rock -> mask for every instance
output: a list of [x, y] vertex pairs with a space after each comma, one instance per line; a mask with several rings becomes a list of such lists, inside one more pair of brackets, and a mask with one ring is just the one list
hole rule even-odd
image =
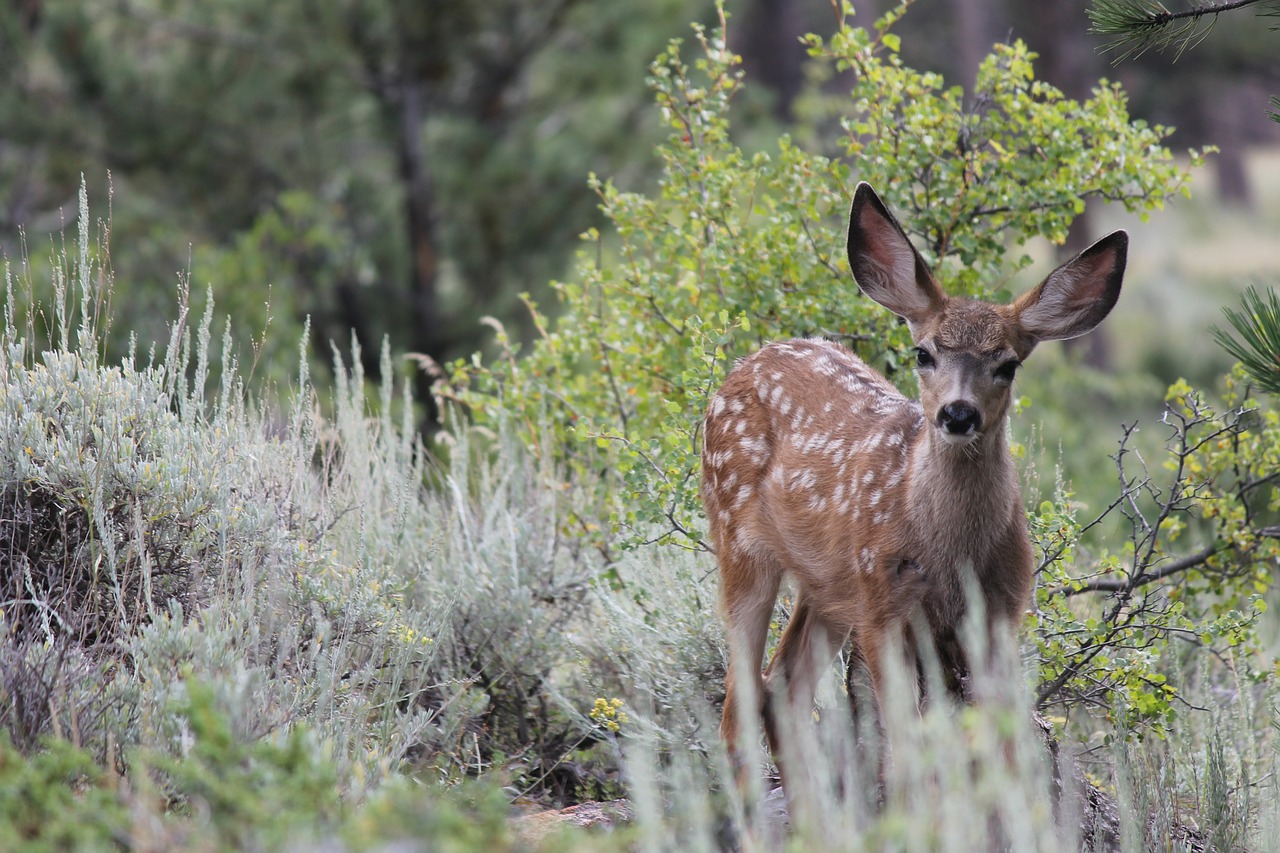
[[532, 845], [540, 843], [550, 835], [566, 827], [575, 827], [607, 832], [612, 831], [616, 826], [628, 823], [632, 820], [632, 809], [629, 801], [624, 798], [606, 802], [587, 802], [559, 810], [548, 810], [516, 817], [514, 825], [517, 836], [524, 843]]

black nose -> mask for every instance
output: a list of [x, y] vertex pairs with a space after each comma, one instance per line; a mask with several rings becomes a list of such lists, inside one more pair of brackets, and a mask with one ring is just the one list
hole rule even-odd
[[962, 435], [977, 431], [981, 425], [981, 416], [977, 409], [968, 403], [958, 401], [949, 403], [939, 412], [938, 419], [939, 426], [951, 434]]

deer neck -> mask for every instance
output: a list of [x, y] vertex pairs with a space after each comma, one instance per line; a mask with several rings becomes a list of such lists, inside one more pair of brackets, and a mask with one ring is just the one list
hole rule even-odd
[[997, 536], [1004, 532], [1004, 520], [1011, 518], [1013, 505], [1020, 501], [1016, 477], [1003, 426], [985, 433], [970, 445], [959, 447], [950, 444], [931, 426], [926, 425], [917, 436], [912, 453], [910, 488], [910, 512], [918, 542], [953, 559], [982, 562]]

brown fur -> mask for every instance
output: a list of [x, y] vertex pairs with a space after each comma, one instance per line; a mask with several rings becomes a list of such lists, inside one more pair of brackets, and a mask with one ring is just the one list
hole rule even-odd
[[[1012, 378], [1000, 373], [1026, 357], [1038, 341], [1082, 335], [1103, 319], [1118, 295], [1128, 239], [1118, 231], [1050, 275], [1041, 285], [1008, 307], [945, 296], [893, 217], [865, 183], [856, 192], [850, 219], [849, 261], [865, 293], [905, 318], [930, 363], [920, 369], [921, 401], [910, 401], [843, 346], [823, 340], [795, 340], [768, 345], [737, 365], [713, 399], [705, 421], [702, 495], [717, 551], [731, 651], [721, 732], [735, 755], [741, 730], [739, 715], [744, 695], [755, 695], [755, 714], [764, 709], [765, 697], [783, 686], [790, 703], [811, 703], [819, 669], [848, 637], [878, 692], [885, 649], [901, 641], [908, 616], [919, 606], [954, 684], [962, 683], [966, 665], [954, 636], [964, 614], [966, 576], [977, 580], [991, 629], [1020, 623], [1032, 589], [1032, 555], [1015, 471], [1004, 434]], [[791, 619], [763, 678], [760, 671], [771, 612], [784, 574], [793, 577], [798, 593]], [[958, 436], [947, 405], [962, 403], [978, 425]], [[770, 714], [765, 725], [772, 749], [779, 748]]]

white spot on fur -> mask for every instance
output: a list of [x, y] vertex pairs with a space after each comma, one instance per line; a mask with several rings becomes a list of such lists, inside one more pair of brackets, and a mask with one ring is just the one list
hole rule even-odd
[[763, 464], [767, 458], [767, 447], [764, 438], [753, 436], [748, 436], [741, 439], [739, 443], [740, 447], [749, 454], [754, 464], [759, 465]]
[[857, 394], [868, 390], [863, 382], [856, 377], [851, 375], [845, 375], [840, 377], [839, 384], [848, 392]]
[[817, 433], [808, 436], [801, 449], [807, 453], [814, 453], [822, 450], [826, 447], [830, 437], [824, 433]]
[[717, 393], [712, 399], [710, 410], [711, 417], [717, 417], [722, 413], [725, 407], [725, 399]]
[[884, 484], [885, 491], [895, 488], [902, 480], [905, 474], [905, 465], [895, 469], [888, 479]]
[[806, 468], [791, 474], [789, 488], [808, 491], [813, 489], [817, 482], [817, 475], [815, 471]]

